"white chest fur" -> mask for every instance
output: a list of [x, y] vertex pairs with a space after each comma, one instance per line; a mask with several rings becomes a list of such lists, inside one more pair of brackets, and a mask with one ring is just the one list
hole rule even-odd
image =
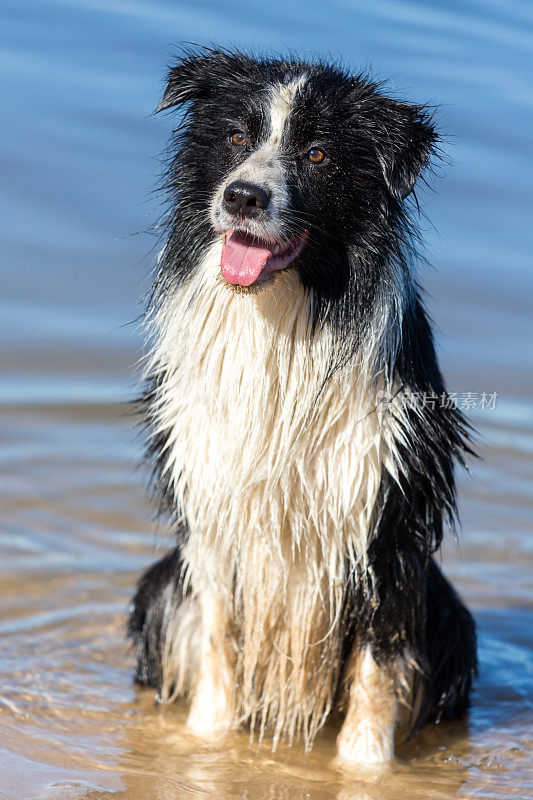
[[[301, 726], [311, 737], [334, 693], [335, 671], [341, 639], [338, 633], [347, 569], [365, 558], [383, 468], [395, 471], [395, 433], [389, 418], [381, 413], [360, 363], [338, 372], [324, 385], [329, 359], [329, 338], [321, 331], [310, 340], [309, 322], [312, 297], [303, 289], [294, 270], [279, 274], [275, 286], [256, 294], [236, 293], [219, 279], [220, 243], [213, 245], [195, 274], [164, 306], [153, 321], [158, 334], [149, 369], [163, 377], [155, 408], [159, 431], [166, 431], [169, 442], [164, 457], [178, 507], [186, 517], [190, 533], [184, 554], [192, 592], [215, 591], [232, 612], [239, 631], [239, 668], [243, 687], [241, 714], [253, 718], [259, 710], [264, 724], [275, 718], [279, 733], [292, 733]], [[323, 702], [316, 704], [316, 691], [323, 692]]]

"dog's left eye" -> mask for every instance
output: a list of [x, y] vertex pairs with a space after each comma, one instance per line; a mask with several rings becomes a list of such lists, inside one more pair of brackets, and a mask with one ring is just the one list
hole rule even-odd
[[240, 147], [246, 144], [246, 136], [243, 132], [237, 131], [231, 135], [230, 139], [233, 144]]
[[315, 147], [308, 150], [307, 157], [310, 162], [314, 164], [319, 164], [323, 162], [326, 158], [326, 154], [320, 149]]

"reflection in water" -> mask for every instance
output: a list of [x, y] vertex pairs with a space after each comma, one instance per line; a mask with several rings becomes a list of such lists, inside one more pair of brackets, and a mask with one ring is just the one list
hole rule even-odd
[[[233, 734], [207, 746], [188, 733], [184, 724], [186, 716], [184, 707], [165, 708], [153, 705], [148, 692], [140, 690], [136, 701], [143, 710], [142, 718], [134, 725], [123, 727], [121, 740], [122, 754], [114, 768], [122, 776], [124, 796], [134, 800], [149, 796], [155, 800], [178, 800], [189, 797], [214, 797], [229, 800], [262, 797], [283, 800], [297, 800], [311, 798], [323, 800], [392, 800], [408, 787], [411, 797], [424, 797], [426, 791], [431, 791], [431, 797], [454, 797], [467, 778], [468, 745], [464, 730], [447, 731], [452, 741], [461, 748], [462, 758], [455, 756], [444, 761], [435, 755], [436, 749], [433, 744], [418, 745], [426, 753], [400, 759], [392, 766], [383, 770], [365, 769], [338, 769], [333, 766], [335, 753], [333, 729], [327, 729], [320, 737], [312, 756], [306, 756], [301, 748], [280, 748], [273, 757], [265, 744], [260, 748], [251, 744], [244, 733]], [[413, 758], [418, 763], [417, 770], [412, 769]]]
[[[0, 395], [2, 426], [0, 456], [0, 797], [10, 800], [227, 798], [233, 800], [449, 800], [454, 797], [533, 798], [531, 761], [533, 684], [531, 607], [533, 450], [531, 270], [530, 212], [532, 103], [529, 76], [531, 46], [524, 3], [514, 0], [485, 3], [330, 0], [325, 14], [300, 0], [251, 5], [245, 0], [200, 4], [139, 0], [66, 3], [61, 0], [26, 0], [23, 15], [17, 0], [3, 0], [1, 81], [6, 77], [0, 145], [3, 273], [0, 303]], [[137, 347], [135, 327], [121, 324], [136, 317], [154, 238], [121, 236], [152, 226], [157, 216], [157, 199], [147, 196], [159, 167], [153, 157], [163, 147], [171, 120], [151, 118], [171, 40], [246, 42], [269, 48], [342, 52], [355, 67], [372, 61], [379, 76], [394, 75], [393, 88], [410, 99], [441, 104], [438, 114], [454, 164], [435, 194], [421, 191], [422, 203], [436, 229], [425, 225], [430, 259], [439, 269], [422, 276], [432, 295], [431, 309], [440, 329], [439, 344], [452, 391], [499, 392], [496, 410], [472, 412], [483, 458], [470, 476], [460, 475], [462, 530], [458, 549], [449, 536], [442, 564], [476, 614], [480, 629], [481, 672], [469, 721], [432, 728], [402, 747], [391, 769], [380, 774], [333, 768], [334, 732], [326, 729], [308, 758], [300, 749], [258, 750], [243, 732], [208, 747], [185, 731], [183, 707], [154, 706], [150, 691], [136, 691], [131, 683], [133, 657], [123, 638], [128, 604], [138, 574], [171, 544], [154, 531], [144, 499], [144, 474], [134, 471], [140, 447], [127, 408], [118, 402], [132, 397], [132, 369]]]

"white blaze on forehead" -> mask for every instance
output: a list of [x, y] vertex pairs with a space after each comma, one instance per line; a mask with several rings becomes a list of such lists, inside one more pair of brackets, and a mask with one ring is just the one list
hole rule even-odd
[[287, 84], [278, 84], [272, 87], [270, 94], [270, 135], [266, 143], [272, 145], [278, 144], [281, 140], [286, 123], [291, 112], [296, 95], [301, 89], [305, 83], [306, 77], [307, 76], [303, 75]]

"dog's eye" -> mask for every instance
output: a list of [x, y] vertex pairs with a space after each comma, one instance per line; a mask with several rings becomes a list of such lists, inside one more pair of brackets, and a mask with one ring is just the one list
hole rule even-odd
[[246, 143], [246, 135], [242, 132], [238, 131], [234, 133], [233, 133], [231, 137], [231, 143], [239, 147], [242, 146]]
[[323, 151], [318, 148], [312, 148], [307, 152], [307, 157], [310, 162], [314, 164], [318, 164], [322, 163], [325, 159], [326, 155]]

